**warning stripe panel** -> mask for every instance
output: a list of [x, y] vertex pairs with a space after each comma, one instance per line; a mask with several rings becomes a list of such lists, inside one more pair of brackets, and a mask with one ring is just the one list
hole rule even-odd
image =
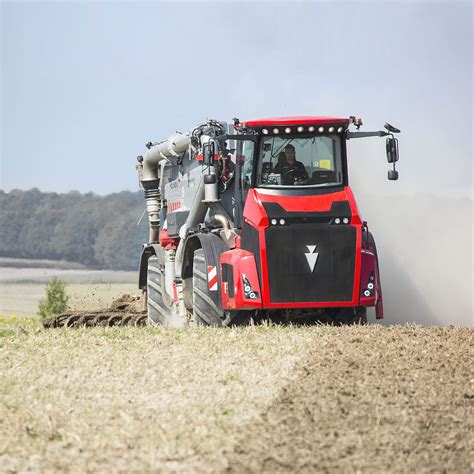
[[181, 208], [182, 206], [182, 202], [180, 201], [176, 201], [168, 203], [168, 212], [173, 212]]
[[216, 266], [208, 266], [208, 287], [209, 291], [217, 291], [218, 287], [217, 271]]

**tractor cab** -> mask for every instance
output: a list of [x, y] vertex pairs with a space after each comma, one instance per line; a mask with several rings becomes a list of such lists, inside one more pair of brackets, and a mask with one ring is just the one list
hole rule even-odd
[[[236, 175], [238, 183], [236, 191], [237, 215], [242, 212], [247, 193], [250, 188], [257, 188], [281, 194], [292, 194], [307, 195], [328, 193], [347, 186], [347, 170], [345, 133], [350, 123], [349, 119], [321, 117], [294, 117], [257, 120], [239, 123], [237, 129], [243, 138], [237, 140], [237, 170]], [[241, 221], [238, 215], [236, 221]]]

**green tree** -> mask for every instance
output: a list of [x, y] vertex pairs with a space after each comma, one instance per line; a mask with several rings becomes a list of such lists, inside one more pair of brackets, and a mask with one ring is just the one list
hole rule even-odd
[[55, 316], [66, 310], [68, 303], [68, 297], [66, 293], [66, 283], [54, 277], [47, 286], [46, 289], [46, 299], [40, 301], [38, 315], [43, 319]]

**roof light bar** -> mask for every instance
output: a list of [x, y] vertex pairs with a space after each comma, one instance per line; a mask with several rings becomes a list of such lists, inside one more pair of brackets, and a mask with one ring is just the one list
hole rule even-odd
[[[290, 134], [295, 132], [301, 133], [305, 131], [305, 126], [300, 125], [295, 128], [290, 127], [280, 128], [282, 129], [276, 127], [270, 130], [266, 128], [261, 129], [261, 133], [264, 135], [267, 135], [272, 132], [275, 135], [282, 133]], [[328, 133], [343, 133], [345, 127], [341, 126], [337, 128], [331, 125], [327, 129], [323, 126], [317, 127], [313, 125], [307, 126], [307, 132], [312, 133], [317, 130], [319, 133], [323, 133], [327, 130]]]

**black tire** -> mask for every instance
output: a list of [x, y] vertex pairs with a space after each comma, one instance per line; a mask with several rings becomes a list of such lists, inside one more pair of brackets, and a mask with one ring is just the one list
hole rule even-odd
[[319, 322], [323, 324], [338, 326], [353, 325], [363, 325], [367, 324], [367, 309], [364, 307], [358, 307], [354, 308], [350, 307], [351, 308], [339, 308], [331, 309], [326, 312], [319, 318]]
[[198, 249], [194, 252], [193, 263], [193, 292], [192, 296], [193, 302], [193, 312], [195, 324], [198, 326], [222, 326], [225, 318], [224, 311], [218, 308], [209, 296], [208, 292], [207, 271], [205, 258], [203, 249]]
[[165, 325], [169, 324], [172, 315], [171, 308], [171, 303], [170, 299], [166, 293], [164, 285], [164, 277], [158, 257], [153, 256], [148, 259], [147, 282], [147, 297], [148, 319], [148, 324], [153, 326], [160, 325]]

